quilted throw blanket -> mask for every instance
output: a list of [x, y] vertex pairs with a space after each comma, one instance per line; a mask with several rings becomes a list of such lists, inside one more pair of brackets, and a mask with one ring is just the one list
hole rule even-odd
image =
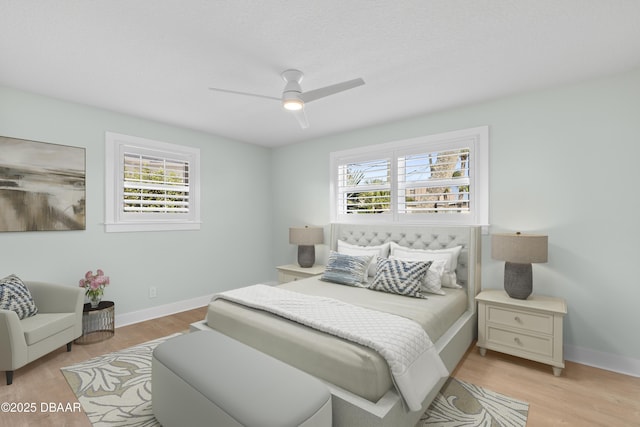
[[375, 350], [387, 361], [395, 385], [407, 406], [412, 411], [421, 410], [422, 401], [441, 378], [449, 374], [427, 334], [418, 323], [406, 318], [357, 306], [330, 298], [302, 294], [275, 287], [259, 284], [224, 292], [216, 295], [212, 299], [224, 299], [250, 307], [266, 311], [313, 328], [357, 343]]

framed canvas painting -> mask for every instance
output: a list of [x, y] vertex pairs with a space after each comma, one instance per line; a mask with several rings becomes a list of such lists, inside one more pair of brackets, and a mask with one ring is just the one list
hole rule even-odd
[[85, 182], [86, 178], [85, 161], [85, 149], [81, 148], [0, 136], [0, 232], [72, 230], [84, 230], [86, 226], [85, 211]]

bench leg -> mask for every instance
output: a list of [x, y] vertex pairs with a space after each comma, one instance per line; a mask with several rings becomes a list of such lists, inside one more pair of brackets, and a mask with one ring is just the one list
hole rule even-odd
[[6, 379], [7, 385], [11, 385], [13, 381], [13, 375], [14, 371], [6, 371]]
[[68, 342], [66, 346], [67, 346], [67, 352], [70, 352], [72, 347], [72, 342]]

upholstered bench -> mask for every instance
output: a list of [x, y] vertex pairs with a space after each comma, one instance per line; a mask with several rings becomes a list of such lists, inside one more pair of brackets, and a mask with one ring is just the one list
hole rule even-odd
[[319, 427], [331, 426], [332, 420], [331, 396], [327, 386], [316, 378], [220, 333], [212, 331], [199, 331], [172, 338], [158, 345], [153, 352], [152, 363], [152, 404], [154, 414], [163, 427], [180, 426], [236, 426], [285, 427], [290, 426]]

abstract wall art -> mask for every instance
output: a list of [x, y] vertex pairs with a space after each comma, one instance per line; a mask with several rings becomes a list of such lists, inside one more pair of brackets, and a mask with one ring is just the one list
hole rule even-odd
[[85, 185], [86, 177], [84, 148], [54, 144], [0, 136], [0, 232], [74, 230], [84, 230], [86, 226], [85, 211]]

